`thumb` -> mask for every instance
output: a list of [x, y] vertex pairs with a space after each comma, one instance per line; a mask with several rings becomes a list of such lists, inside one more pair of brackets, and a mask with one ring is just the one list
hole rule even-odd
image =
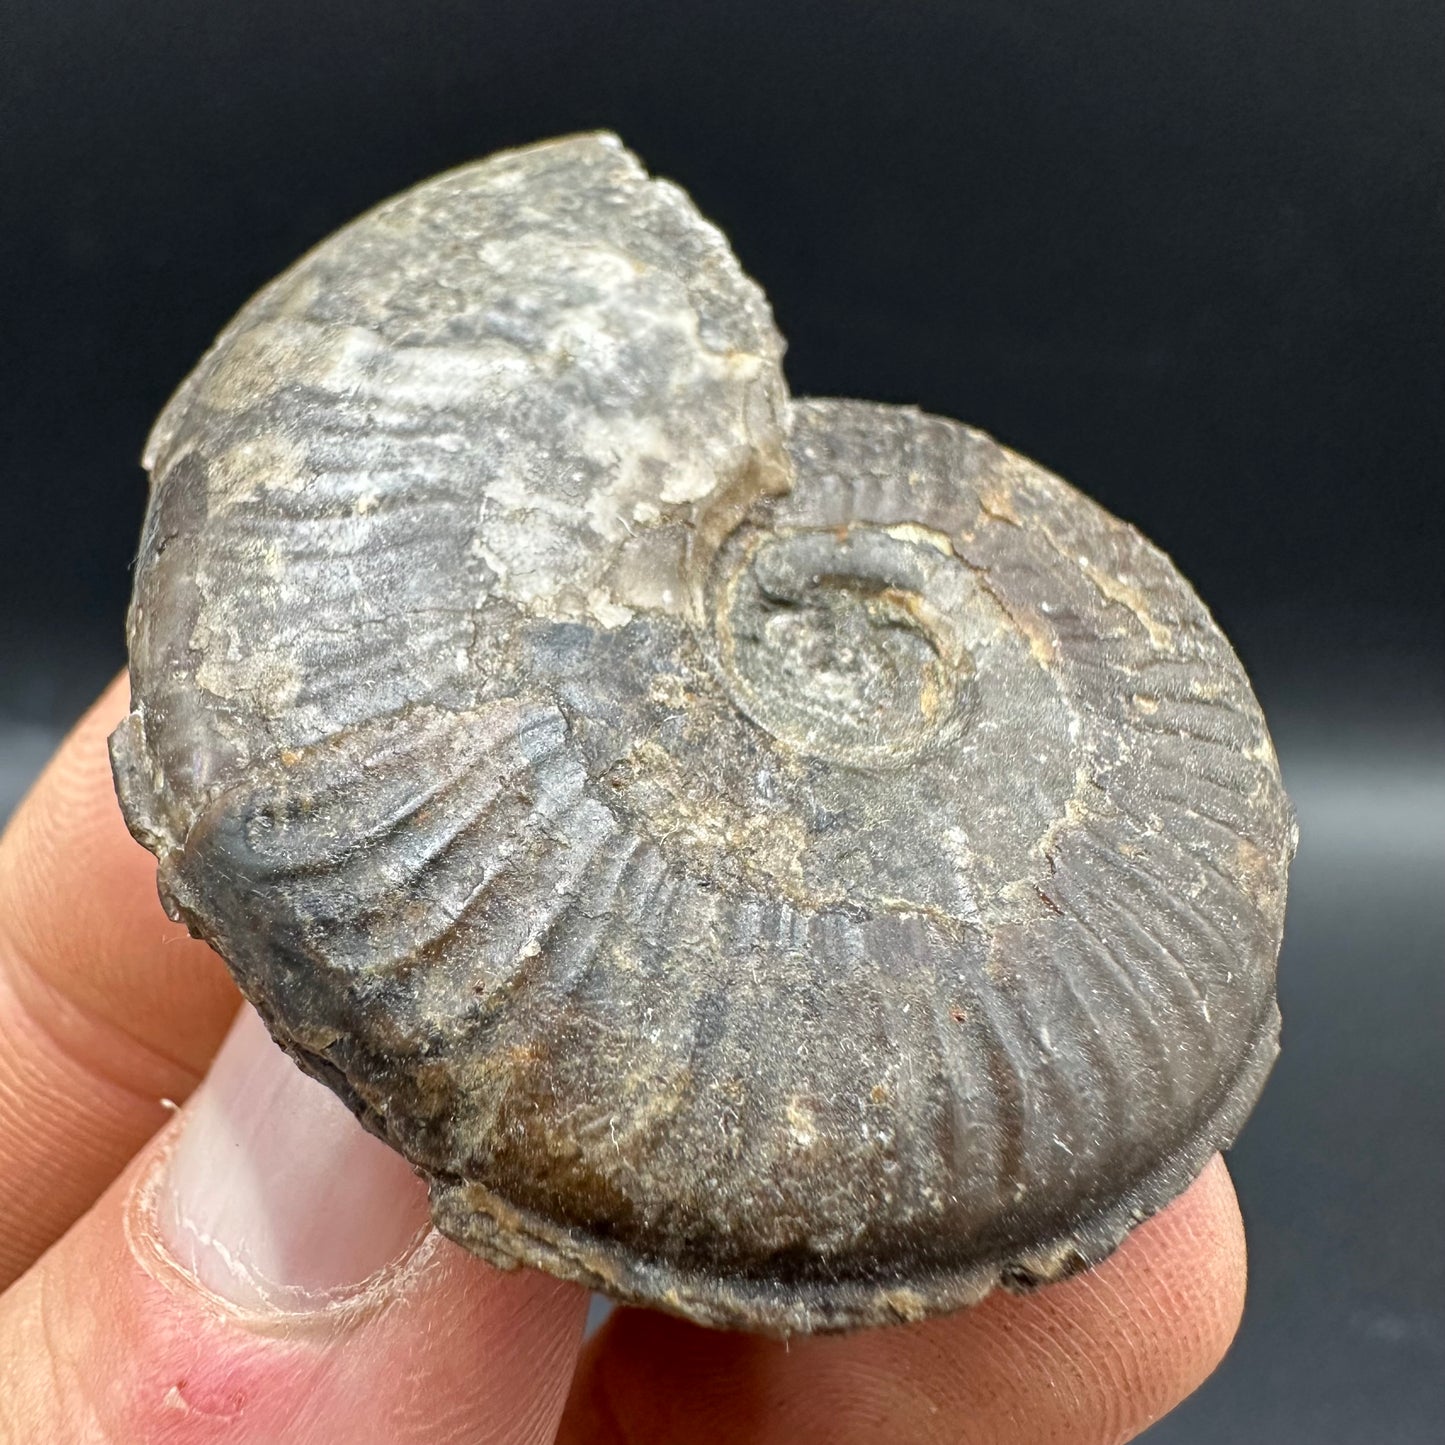
[[45, 1441], [165, 1442], [169, 1445], [287, 1441], [291, 1444], [551, 1441], [574, 1366], [586, 1301], [583, 1291], [526, 1271], [502, 1273], [467, 1255], [428, 1228], [424, 1190], [404, 1161], [363, 1131], [334, 1096], [291, 1065], [247, 1008], [180, 1118], [152, 1141], [88, 1213], [0, 1299], [0, 1445]]

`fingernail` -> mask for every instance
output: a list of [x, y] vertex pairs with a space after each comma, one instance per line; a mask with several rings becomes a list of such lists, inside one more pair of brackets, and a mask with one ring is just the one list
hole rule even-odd
[[348, 1293], [407, 1252], [427, 1224], [426, 1191], [404, 1159], [364, 1130], [332, 1092], [302, 1073], [270, 1038], [258, 1016], [247, 1006], [219, 1052], [205, 1081], [187, 1103], [157, 1199], [157, 1224], [163, 1240], [175, 1260], [215, 1294], [243, 1308], [293, 1312], [313, 1311]]

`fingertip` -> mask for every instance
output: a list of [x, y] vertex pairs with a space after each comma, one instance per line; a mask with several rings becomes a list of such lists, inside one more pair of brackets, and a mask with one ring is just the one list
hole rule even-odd
[[93, 1203], [135, 1151], [165, 1121], [168, 1102], [185, 1099], [203, 1072], [237, 1007], [237, 993], [218, 957], [165, 915], [156, 894], [154, 860], [128, 836], [110, 780], [106, 735], [126, 707], [124, 679], [117, 679], [71, 731], [0, 837], [0, 1288], [21, 1273]]
[[[317, 1229], [378, 1228], [388, 1260], [377, 1267], [359, 1247], [336, 1251], [318, 1263], [260, 1235], [309, 1236], [305, 1220], [281, 1218], [294, 1202], [284, 1198], [316, 1164], [264, 1147], [203, 1093], [172, 1126], [150, 1143], [89, 1213], [0, 1300], [0, 1356], [12, 1364], [17, 1387], [0, 1395], [0, 1440], [139, 1439], [181, 1445], [335, 1439], [392, 1445], [551, 1441], [580, 1345], [587, 1296], [581, 1289], [528, 1271], [498, 1272], [427, 1229], [397, 1244], [389, 1206], [347, 1197], [346, 1181], [311, 1199]], [[296, 1290], [215, 1291], [216, 1278], [176, 1248], [164, 1201], [177, 1190], [204, 1187], [174, 1178], [175, 1156], [192, 1127], [227, 1133], [234, 1149], [212, 1142], [213, 1189], [251, 1195], [245, 1205], [204, 1213], [206, 1233], [235, 1251], [246, 1267], [303, 1269]], [[232, 1062], [256, 1093], [313, 1122], [287, 1122], [293, 1144], [308, 1128], [319, 1169], [345, 1169], [354, 1194], [401, 1194], [417, 1182], [347, 1150], [331, 1098], [272, 1047], [270, 1061]], [[326, 1108], [306, 1102], [305, 1091], [324, 1097]], [[346, 1286], [349, 1268], [367, 1273]]]
[[[23, 801], [0, 842], [0, 953], [7, 954], [12, 982], [24, 1001], [26, 989], [51, 992], [33, 1001], [67, 1045], [68, 1017], [60, 1001], [178, 1065], [182, 1075], [167, 1092], [179, 1098], [204, 1070], [234, 1016], [238, 994], [214, 952], [165, 915], [156, 894], [156, 860], [130, 837], [118, 806], [109, 761], [107, 738], [128, 707], [128, 684], [123, 673], [115, 678], [70, 732]], [[89, 1058], [97, 1055], [83, 1017], [76, 1051]]]
[[1195, 1389], [1218, 1364], [1234, 1335], [1243, 1305], [1245, 1278], [1243, 1231], [1233, 1190], [1222, 1162], [1216, 1159], [1169, 1209], [1138, 1227], [1113, 1256], [1093, 1270], [1023, 1297], [997, 1292], [972, 1309], [917, 1325], [787, 1343], [707, 1331], [645, 1311], [619, 1311], [584, 1355], [560, 1439], [565, 1445], [653, 1438], [685, 1438], [698, 1444], [747, 1439], [755, 1445], [845, 1445], [887, 1437], [927, 1443], [985, 1440], [1002, 1445], [1110, 1445], [1133, 1438]]
[[1244, 1228], [1237, 1197], [1223, 1159], [1216, 1155], [1192, 1186], [1173, 1205], [1147, 1224], [1082, 1287], [1099, 1291], [1098, 1305], [1107, 1310], [1122, 1304], [1134, 1326], [1130, 1338], [1135, 1350], [1120, 1359], [1133, 1370], [1118, 1382], [1116, 1394], [1132, 1396], [1149, 1409], [1142, 1410], [1137, 1430], [1159, 1418], [1199, 1387], [1219, 1365], [1235, 1338], [1243, 1314], [1247, 1287], [1247, 1259]]
[[1003, 1440], [1120, 1441], [1132, 1439], [1192, 1393], [1216, 1368], [1234, 1338], [1242, 1312], [1245, 1288], [1244, 1234], [1235, 1193], [1222, 1159], [1216, 1156], [1186, 1192], [1158, 1215], [1140, 1225], [1109, 1259], [1076, 1277], [1022, 1298], [996, 1293], [973, 1312], [921, 1328], [950, 1337], [953, 1350], [1007, 1389], [1009, 1380], [1045, 1379], [1051, 1388], [1033, 1403], [1032, 1433], [1001, 1435]]

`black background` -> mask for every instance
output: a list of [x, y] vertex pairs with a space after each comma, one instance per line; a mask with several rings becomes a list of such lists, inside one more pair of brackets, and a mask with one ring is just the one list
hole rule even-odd
[[1274, 728], [1304, 832], [1282, 971], [1287, 1053], [1233, 1159], [1253, 1242], [1254, 1289], [1241, 1340], [1223, 1371], [1150, 1442], [1426, 1441], [1445, 1430], [1445, 1252], [1442, 1248], [1442, 691], [1441, 487], [1445, 315], [1441, 7], [1402, 0], [981, 0], [447, 3], [293, 0], [210, 6], [177, 0], [0, 0], [0, 816], [69, 718], [122, 659], [122, 617], [145, 492], [137, 459], [151, 417], [218, 328], [255, 288], [345, 218], [430, 173], [507, 145], [579, 128], [615, 128], [655, 171], [683, 182], [768, 290], [785, 335], [793, 390], [911, 402], [976, 423], [1067, 476], [1161, 543], [1195, 582], [1249, 665]]

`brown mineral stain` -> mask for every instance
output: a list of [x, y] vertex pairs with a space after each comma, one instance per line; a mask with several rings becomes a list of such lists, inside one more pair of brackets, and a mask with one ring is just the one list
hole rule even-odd
[[980, 486], [978, 493], [979, 502], [984, 513], [995, 520], [1002, 521], [1014, 526], [1022, 526], [1022, 521], [1015, 507], [1012, 492], [1006, 483], [999, 479]]
[[1274, 889], [1274, 870], [1268, 857], [1248, 838], [1241, 838], [1236, 842], [1235, 855], [1236, 872], [1248, 890], [1255, 895]]
[[1128, 583], [1111, 575], [1085, 559], [1079, 559], [1079, 567], [1102, 595], [1130, 611], [1149, 636], [1151, 646], [1158, 650], [1166, 649], [1172, 641], [1172, 631], [1151, 615], [1144, 594]]

